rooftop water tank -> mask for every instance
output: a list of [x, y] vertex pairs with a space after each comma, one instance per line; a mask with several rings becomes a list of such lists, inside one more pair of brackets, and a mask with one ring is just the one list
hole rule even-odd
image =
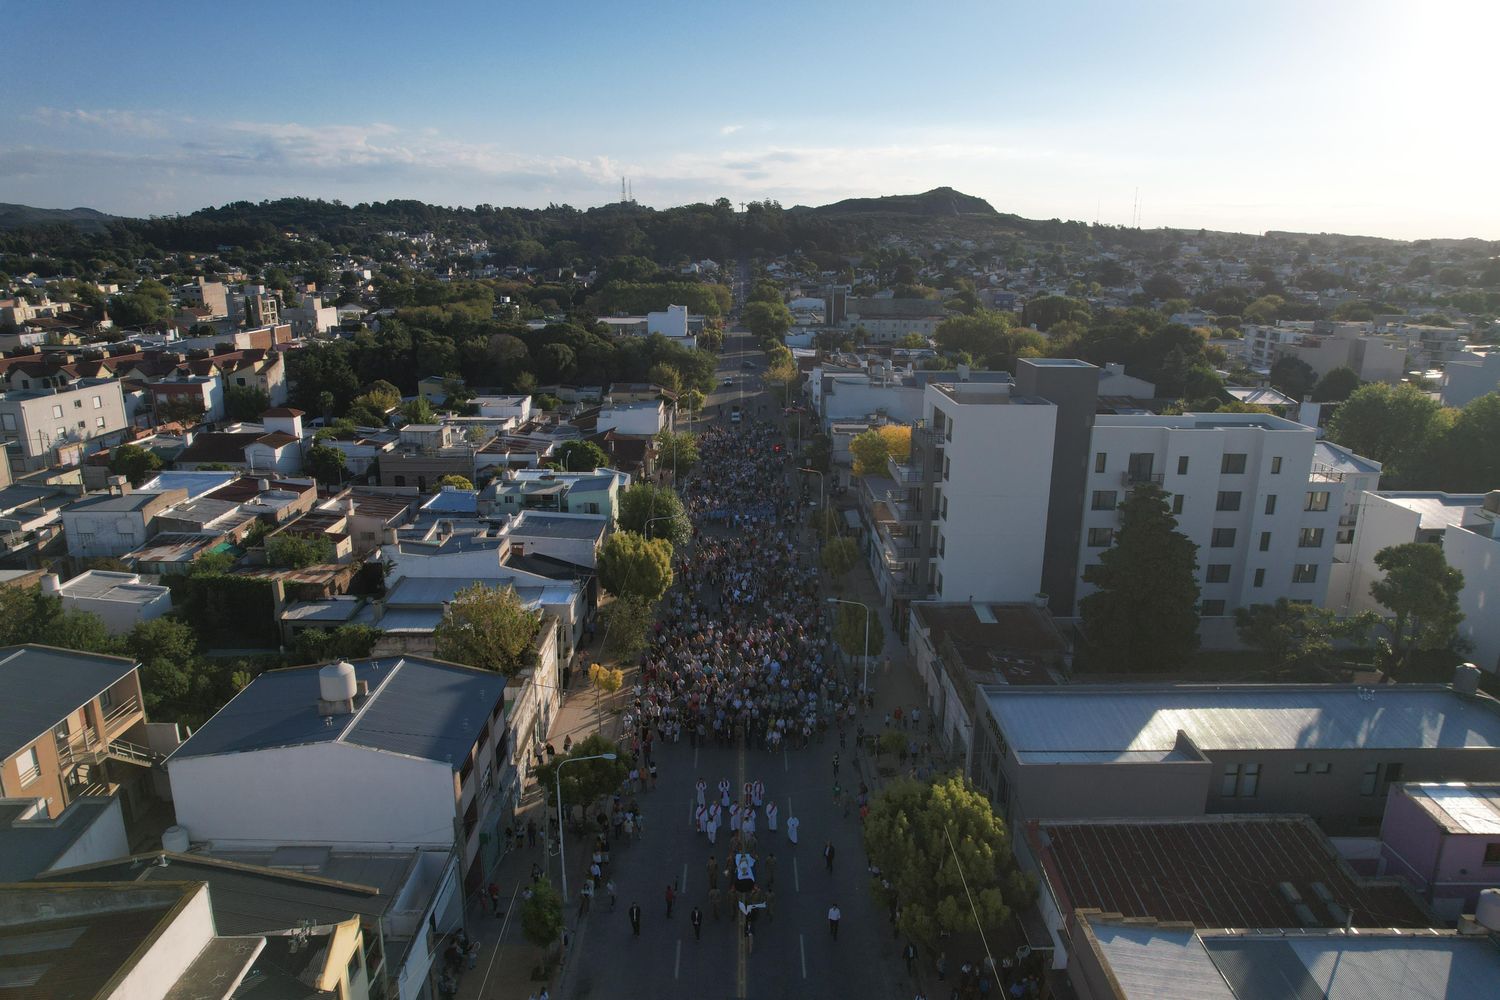
[[347, 660], [323, 666], [319, 671], [320, 697], [325, 702], [351, 701], [355, 696], [357, 691], [355, 668]]

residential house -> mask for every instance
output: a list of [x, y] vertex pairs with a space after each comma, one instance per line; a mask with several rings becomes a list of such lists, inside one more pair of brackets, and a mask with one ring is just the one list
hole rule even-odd
[[129, 845], [118, 797], [76, 797], [55, 817], [49, 816], [46, 798], [0, 798], [0, 883], [14, 883], [28, 881], [46, 872], [115, 858], [128, 853]]
[[420, 657], [401, 656], [272, 671], [259, 675], [171, 755], [167, 762], [177, 818], [195, 840], [212, 841], [218, 849], [253, 848], [291, 841], [362, 850], [375, 841], [389, 849], [456, 848], [466, 893], [479, 890], [485, 873], [480, 844], [499, 837], [512, 812], [497, 794], [508, 756], [504, 675]]
[[146, 582], [138, 574], [90, 569], [65, 581], [60, 581], [56, 574], [46, 574], [41, 581], [42, 591], [60, 598], [64, 610], [87, 612], [97, 616], [111, 635], [120, 635], [130, 631], [136, 624], [157, 618], [173, 610], [171, 592], [167, 587]]
[[1474, 913], [1481, 890], [1500, 887], [1500, 784], [1451, 782], [1404, 782], [1390, 788], [1380, 831], [1381, 857], [1385, 871], [1409, 881], [1443, 919], [1456, 920], [1461, 914]]
[[0, 779], [0, 798], [44, 799], [46, 816], [56, 820], [71, 801], [87, 796], [113, 796], [118, 790], [125, 800], [125, 815], [131, 819], [149, 803], [148, 774], [157, 757], [151, 752], [137, 663], [127, 658], [63, 650], [38, 644], [0, 648]]
[[542, 555], [561, 560], [591, 570], [596, 566], [598, 554], [609, 526], [606, 515], [547, 512], [535, 510], [523, 510], [501, 526], [500, 535], [510, 543], [510, 551], [515, 554]]
[[613, 431], [619, 434], [630, 435], [651, 436], [668, 427], [668, 410], [666, 402], [659, 400], [625, 403], [608, 402], [600, 406], [595, 427], [598, 433]]
[[113, 379], [84, 379], [64, 388], [30, 388], [0, 393], [0, 438], [6, 442], [13, 468], [19, 472], [30, 472], [58, 464], [80, 464], [85, 449], [111, 446], [123, 439], [129, 426], [121, 386]]
[[187, 498], [186, 491], [180, 488], [148, 492], [131, 490], [124, 477], [116, 477], [108, 493], [87, 495], [63, 508], [60, 513], [69, 556], [79, 559], [122, 556], [153, 537], [158, 531], [156, 516]]
[[[931, 337], [948, 314], [940, 300], [931, 299], [864, 298], [850, 296], [843, 301], [841, 327], [850, 330], [864, 329], [871, 343], [894, 343], [910, 333]], [[834, 322], [835, 311], [829, 311], [830, 322]]]
[[1442, 384], [1440, 392], [1442, 404], [1446, 407], [1461, 408], [1481, 396], [1500, 391], [1500, 350], [1491, 350], [1482, 354], [1472, 351], [1460, 353], [1448, 360], [1444, 367]]
[[466, 442], [458, 429], [439, 424], [420, 425], [408, 424], [400, 429], [399, 442], [395, 449], [382, 454], [379, 459], [380, 487], [414, 487], [421, 493], [433, 492], [441, 479], [449, 475], [457, 475], [473, 481], [476, 476], [475, 448]]

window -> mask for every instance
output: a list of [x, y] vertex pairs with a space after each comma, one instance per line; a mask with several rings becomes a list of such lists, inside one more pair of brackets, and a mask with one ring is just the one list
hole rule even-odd
[[1239, 796], [1244, 797], [1254, 797], [1257, 793], [1258, 789], [1259, 763], [1247, 763], [1242, 766], [1241, 771]]
[[945, 494], [942, 499], [942, 506], [941, 511], [942, 517], [945, 521], [948, 516], [948, 498]]
[[1310, 764], [1306, 762], [1302, 762], [1294, 765], [1294, 774], [1308, 774], [1310, 769]]
[[1210, 599], [1201, 602], [1200, 613], [1202, 617], [1219, 617], [1224, 616], [1226, 609], [1225, 601], [1221, 599]]
[[1331, 771], [1331, 763], [1327, 762], [1320, 762], [1313, 765], [1314, 774], [1329, 774]]
[[1271, 458], [1271, 465], [1270, 470], [1271, 474], [1280, 474], [1282, 469], [1282, 457], [1276, 456]]
[[1485, 866], [1495, 866], [1500, 865], [1500, 842], [1486, 843], [1482, 863]]
[[1211, 583], [1226, 583], [1230, 580], [1231, 564], [1208, 564], [1206, 571], [1206, 582]]
[[394, 485], [398, 487], [404, 487], [406, 484], [405, 476], [401, 475], [396, 475], [394, 478]]
[[943, 477], [945, 481], [950, 479], [951, 471], [951, 459], [945, 455], [944, 459], [943, 472]]
[[1092, 493], [1092, 510], [1099, 511], [1110, 511], [1116, 509], [1117, 503], [1117, 495], [1116, 491], [1099, 490]]
[[1253, 580], [1253, 586], [1258, 588], [1264, 586], [1265, 572], [1265, 568], [1258, 568], [1254, 571]]
[[1244, 764], [1229, 764], [1225, 765], [1221, 782], [1221, 797], [1254, 797], [1258, 792], [1259, 763], [1246, 763]]
[[1381, 772], [1382, 766], [1378, 764], [1369, 764], [1364, 767], [1361, 780], [1360, 792], [1361, 796], [1372, 796], [1376, 795], [1380, 785]]
[[1217, 528], [1212, 530], [1211, 541], [1211, 548], [1229, 548], [1234, 546], [1235, 542], [1236, 530], [1232, 528]]
[[1318, 548], [1323, 545], [1324, 529], [1320, 528], [1302, 528], [1299, 538], [1299, 547], [1306, 548]]
[[945, 535], [939, 532], [938, 545], [938, 556], [945, 556], [946, 552], [945, 547]]
[[1088, 546], [1092, 548], [1108, 547], [1112, 542], [1113, 529], [1108, 527], [1090, 528], [1088, 531]]
[[55, 418], [61, 418], [63, 415], [63, 410], [61, 405], [52, 405], [52, 416]]
[[354, 983], [362, 971], [362, 957], [360, 948], [356, 947], [351, 955], [347, 970], [347, 977], [350, 983]]
[[1271, 543], [1272, 533], [1268, 531], [1260, 532], [1259, 543], [1259, 550], [1263, 552], [1269, 550]]
[[40, 777], [40, 769], [39, 758], [35, 746], [28, 748], [19, 755], [17, 763], [21, 783], [24, 787]]
[[246, 379], [243, 377], [237, 377], [236, 380], [237, 385], [242, 387], [246, 385]]
[[1174, 494], [1172, 502], [1172, 513], [1175, 515], [1180, 515], [1183, 513], [1184, 501], [1184, 496], [1181, 494]]
[[1241, 474], [1245, 473], [1247, 455], [1243, 453], [1227, 453], [1222, 456], [1221, 465], [1221, 474]]
[[1293, 584], [1316, 583], [1318, 566], [1315, 564], [1295, 564], [1292, 579]]
[[1186, 475], [1189, 467], [1189, 456], [1180, 456], [1177, 461], [1177, 475]]
[[1305, 510], [1312, 512], [1322, 512], [1328, 510], [1330, 494], [1326, 491], [1311, 491], [1306, 494], [1306, 501]]
[[1264, 513], [1267, 515], [1274, 515], [1276, 509], [1277, 495], [1267, 495], [1265, 499], [1265, 504]]
[[936, 573], [936, 590], [938, 595], [942, 597], [943, 591], [943, 577], [941, 572]]
[[10, 413], [0, 414], [0, 428], [8, 430], [15, 430], [17, 426], [15, 416]]
[[1107, 457], [1107, 453], [1101, 452], [1095, 454], [1094, 469], [1094, 473], [1102, 473], [1106, 471]]
[[1242, 497], [1242, 493], [1238, 491], [1220, 491], [1217, 496], [1217, 504], [1216, 509], [1219, 511], [1236, 511], [1240, 510]]
[[92, 397], [92, 405], [94, 409], [102, 409], [102, 400], [101, 396], [96, 395]]
[[82, 409], [82, 399], [74, 399], [73, 402], [75, 409]]
[[1239, 764], [1227, 764], [1223, 770], [1220, 794], [1224, 797], [1234, 797], [1238, 788]]

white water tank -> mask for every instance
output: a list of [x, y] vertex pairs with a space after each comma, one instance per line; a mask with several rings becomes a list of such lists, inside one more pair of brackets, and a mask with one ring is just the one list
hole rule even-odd
[[340, 702], [353, 700], [357, 692], [355, 668], [345, 660], [322, 667], [319, 671], [320, 697], [323, 702]]
[[184, 853], [188, 851], [190, 842], [189, 832], [185, 826], [175, 825], [167, 828], [162, 835], [162, 842], [163, 850], [173, 853]]
[[1475, 914], [1475, 919], [1480, 925], [1493, 932], [1500, 932], [1500, 889], [1494, 888], [1486, 888], [1480, 892]]
[[1480, 670], [1474, 663], [1463, 663], [1456, 667], [1453, 683], [1453, 687], [1457, 692], [1471, 694], [1477, 693], [1480, 676]]

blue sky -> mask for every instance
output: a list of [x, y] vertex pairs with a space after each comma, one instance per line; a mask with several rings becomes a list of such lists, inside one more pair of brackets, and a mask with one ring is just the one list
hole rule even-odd
[[1500, 135], [1495, 128], [1493, 63], [1500, 8], [1495, 0], [1018, 3], [1009, 2], [687, 4], [318, 2], [294, 4], [0, 3], [10, 41], [0, 127], [0, 201], [144, 214], [183, 212], [227, 201], [301, 195], [356, 201], [409, 197], [447, 204], [595, 206], [619, 198], [619, 177], [630, 177], [637, 200], [659, 206], [724, 197], [809, 204], [950, 185], [1016, 214], [1128, 223], [1139, 187], [1142, 225], [1500, 238]]

